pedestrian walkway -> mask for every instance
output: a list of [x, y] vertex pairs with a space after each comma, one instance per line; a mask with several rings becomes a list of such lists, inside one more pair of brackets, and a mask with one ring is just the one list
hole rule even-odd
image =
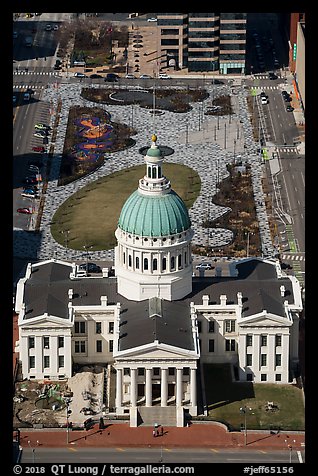
[[[107, 108], [114, 122], [133, 124], [137, 131], [134, 137], [138, 146], [150, 143], [149, 129], [156, 132], [160, 143], [174, 147], [174, 152], [169, 158], [169, 162], [180, 163], [192, 168], [199, 174], [201, 181], [201, 193], [189, 211], [194, 234], [193, 245], [218, 247], [228, 244], [233, 237], [229, 230], [222, 231], [222, 236], [212, 228], [203, 228], [202, 223], [202, 216], [214, 221], [228, 211], [227, 207], [219, 206], [213, 203], [211, 198], [216, 194], [219, 183], [228, 176], [227, 166], [239, 157], [241, 161], [250, 165], [255, 200], [258, 204], [256, 210], [259, 224], [262, 247], [262, 254], [266, 259], [274, 256], [275, 250], [272, 244], [262, 184], [263, 171], [253, 134], [246, 102], [247, 92], [243, 86], [235, 86], [234, 113], [231, 117], [204, 114], [201, 103], [193, 103], [190, 111], [182, 115], [178, 114], [178, 134], [176, 134], [176, 113], [164, 110], [162, 115], [152, 118], [146, 108], [136, 107], [132, 110], [131, 105], [108, 105]], [[33, 237], [26, 232], [20, 234], [14, 242], [14, 256], [34, 256], [37, 260], [53, 258], [72, 260], [80, 260], [87, 257], [83, 252], [67, 249], [56, 242], [51, 235], [50, 226], [54, 213], [68, 197], [93, 181], [104, 176], [129, 167], [144, 164], [144, 158], [138, 151], [137, 146], [126, 150], [109, 155], [102, 166], [92, 174], [62, 187], [58, 186], [57, 181], [64, 145], [69, 109], [75, 105], [93, 107], [93, 103], [84, 99], [80, 94], [83, 85], [77, 84], [61, 84], [58, 90], [51, 83], [44, 91], [43, 98], [50, 106], [52, 113], [51, 126], [54, 122], [58, 99], [62, 101], [62, 105], [51, 167], [51, 174], [46, 193], [41, 223], [41, 233]], [[231, 85], [223, 85], [215, 88], [210, 84], [206, 88], [212, 98], [232, 93]], [[114, 249], [89, 253], [89, 259], [96, 260], [113, 259]], [[209, 103], [203, 104], [208, 109]]]
[[68, 447], [74, 449], [78, 447], [147, 447], [151, 446], [178, 447], [192, 447], [233, 448], [284, 450], [289, 450], [288, 443], [296, 450], [304, 450], [304, 432], [284, 432], [278, 433], [267, 431], [260, 432], [248, 431], [245, 445], [245, 432], [229, 432], [224, 425], [217, 423], [194, 423], [187, 427], [165, 427], [163, 435], [154, 437], [152, 426], [131, 428], [128, 423], [117, 423], [106, 425], [105, 429], [99, 431], [97, 423], [91, 430], [71, 431], [67, 434], [66, 429], [56, 430], [21, 430], [20, 437], [20, 446], [25, 447]]

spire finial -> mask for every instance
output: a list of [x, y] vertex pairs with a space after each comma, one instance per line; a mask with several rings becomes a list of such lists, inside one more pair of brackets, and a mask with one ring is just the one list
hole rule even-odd
[[156, 134], [153, 134], [151, 138], [151, 139], [154, 144], [157, 140], [157, 138]]

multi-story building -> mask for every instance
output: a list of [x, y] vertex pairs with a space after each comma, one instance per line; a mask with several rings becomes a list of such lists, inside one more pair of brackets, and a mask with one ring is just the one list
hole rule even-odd
[[297, 278], [283, 274], [277, 261], [250, 258], [230, 264], [230, 275], [225, 278], [216, 275], [210, 278], [192, 277], [191, 239], [193, 234], [187, 209], [180, 197], [172, 190], [170, 182], [163, 174], [163, 157], [154, 137], [152, 145], [145, 156], [146, 174], [140, 179], [138, 189], [128, 198], [121, 211], [116, 232], [118, 242], [115, 252], [115, 276], [108, 276], [108, 270], [104, 268], [102, 277], [84, 277], [78, 273], [77, 265], [55, 259], [28, 265], [25, 276], [17, 284], [16, 311], [19, 315], [19, 349], [23, 377], [27, 379], [66, 379], [72, 376], [73, 364], [99, 364], [116, 371], [115, 410], [118, 415], [130, 412], [132, 424], [137, 424], [137, 408], [159, 405], [163, 408], [174, 407], [177, 414], [177, 424], [182, 424], [180, 413], [187, 409], [192, 415], [197, 415], [197, 370], [200, 363], [230, 363], [239, 381], [289, 383], [292, 379], [294, 370], [298, 363], [298, 337], [299, 313], [302, 309], [301, 291]]
[[219, 72], [223, 74], [235, 73], [244, 74], [245, 69], [246, 23], [247, 13], [158, 13], [159, 43], [158, 48], [160, 52], [162, 63], [166, 62], [179, 68], [187, 68], [189, 72]]

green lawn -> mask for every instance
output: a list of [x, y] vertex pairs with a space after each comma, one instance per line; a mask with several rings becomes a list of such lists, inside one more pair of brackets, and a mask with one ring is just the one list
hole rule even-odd
[[[263, 429], [278, 428], [285, 430], [304, 431], [304, 407], [302, 391], [294, 386], [286, 384], [254, 384], [250, 382], [232, 382], [231, 378], [230, 365], [211, 365], [205, 364], [204, 369], [205, 381], [206, 401], [208, 408], [209, 416], [214, 420], [226, 422], [236, 429], [240, 429], [240, 424], [244, 422], [244, 416], [240, 412], [240, 407], [246, 406], [252, 409], [247, 411], [247, 423], [248, 429]], [[265, 407], [268, 401], [274, 402], [279, 408], [274, 412], [266, 411]]]
[[[92, 245], [92, 251], [110, 249], [116, 245], [116, 240], [114, 234], [122, 207], [129, 195], [138, 188], [138, 182], [145, 174], [145, 165], [140, 165], [123, 170], [99, 179], [84, 187], [78, 192], [69, 197], [56, 212], [52, 220], [51, 231], [53, 238], [62, 245], [66, 245], [65, 237], [68, 236], [68, 248], [82, 250], [84, 245]], [[171, 181], [172, 187], [184, 201], [189, 210], [200, 192], [201, 182], [197, 173], [190, 168], [183, 165], [168, 163], [164, 163], [163, 168], [164, 174]], [[69, 229], [69, 235], [60, 233]]]

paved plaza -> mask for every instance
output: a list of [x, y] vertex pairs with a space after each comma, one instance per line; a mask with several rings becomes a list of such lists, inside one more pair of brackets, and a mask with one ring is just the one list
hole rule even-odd
[[[239, 159], [249, 164], [251, 168], [252, 180], [261, 239], [263, 257], [274, 257], [275, 250], [272, 244], [261, 181], [263, 174], [263, 169], [257, 150], [258, 145], [254, 140], [247, 107], [248, 91], [242, 86], [227, 85], [206, 87], [210, 97], [202, 103], [191, 103], [193, 109], [186, 113], [175, 113], [166, 111], [161, 115], [154, 115], [148, 110], [135, 105], [103, 105], [85, 100], [80, 95], [83, 84], [61, 83], [58, 88], [56, 84], [51, 84], [43, 91], [42, 100], [49, 103], [52, 110], [51, 127], [54, 123], [58, 100], [61, 100], [62, 104], [50, 174], [39, 234], [20, 230], [14, 241], [14, 256], [40, 260], [55, 258], [71, 260], [83, 260], [86, 256], [84, 250], [77, 251], [65, 248], [54, 240], [50, 231], [50, 226], [54, 213], [68, 197], [86, 185], [100, 178], [125, 168], [144, 164], [144, 156], [138, 152], [141, 147], [150, 146], [152, 132], [158, 135], [158, 144], [174, 148], [174, 153], [167, 157], [167, 161], [185, 165], [192, 168], [199, 174], [201, 181], [201, 193], [189, 211], [194, 232], [193, 245], [224, 246], [232, 240], [232, 232], [226, 229], [201, 227], [204, 219], [216, 219], [226, 212], [228, 208], [213, 204], [212, 200], [221, 181], [228, 176], [226, 165]], [[99, 106], [110, 112], [112, 121], [134, 126], [138, 133], [132, 137], [136, 140], [136, 145], [126, 150], [110, 153], [107, 157], [103, 166], [91, 174], [65, 186], [57, 185], [70, 107], [76, 105], [90, 107]], [[217, 116], [203, 114], [211, 105], [211, 98], [231, 94], [234, 112], [232, 116]], [[113, 260], [114, 249], [89, 253], [89, 260]]]

